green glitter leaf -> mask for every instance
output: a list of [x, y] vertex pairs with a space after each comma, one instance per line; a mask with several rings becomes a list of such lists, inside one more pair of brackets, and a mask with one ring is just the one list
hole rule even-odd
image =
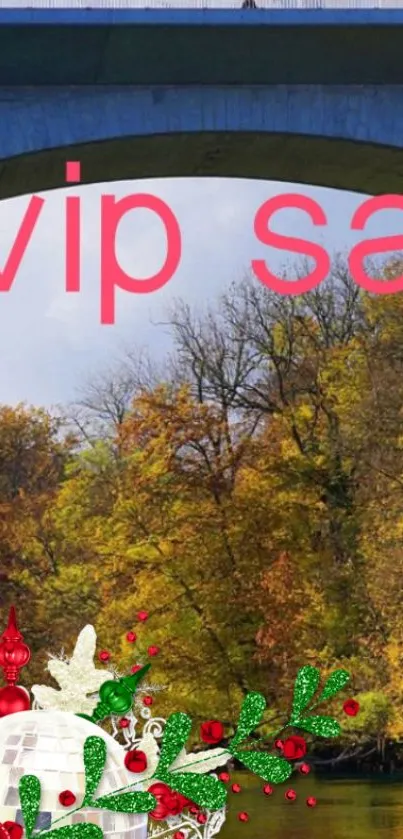
[[325, 700], [332, 697], [342, 689], [350, 679], [350, 675], [345, 669], [339, 669], [333, 672], [325, 683], [322, 693], [321, 693], [317, 703], [318, 705]]
[[211, 810], [215, 810], [219, 809], [224, 805], [227, 795], [227, 791], [224, 784], [211, 776], [188, 772], [184, 773], [171, 772], [167, 772], [158, 773], [158, 779], [169, 786], [172, 789], [190, 799], [201, 807]]
[[320, 673], [317, 668], [307, 665], [299, 670], [295, 681], [293, 702], [291, 718], [291, 723], [296, 721], [301, 713], [313, 697], [317, 691], [320, 679]]
[[103, 831], [97, 825], [89, 823], [76, 823], [78, 824], [64, 826], [45, 833], [46, 839], [103, 839]]
[[40, 807], [41, 789], [41, 785], [39, 779], [35, 776], [25, 775], [21, 777], [19, 784], [19, 795], [27, 839], [29, 839], [35, 827]]
[[245, 751], [236, 751], [235, 756], [240, 761], [249, 769], [264, 780], [276, 784], [281, 783], [289, 778], [292, 772], [292, 765], [284, 759], [276, 756], [254, 751], [247, 752]]
[[102, 738], [95, 736], [91, 736], [86, 739], [84, 746], [85, 785], [85, 795], [82, 806], [90, 805], [92, 798], [101, 780], [106, 761], [107, 751], [105, 742]]
[[341, 728], [338, 722], [334, 719], [328, 716], [313, 716], [311, 717], [303, 718], [298, 721], [298, 727], [313, 734], [327, 738], [339, 737], [341, 730]]
[[189, 716], [183, 713], [178, 712], [170, 715], [165, 726], [158, 765], [153, 777], [158, 777], [161, 781], [160, 772], [166, 772], [182, 750], [190, 734], [192, 722]]
[[245, 698], [241, 710], [237, 729], [233, 738], [228, 747], [230, 752], [239, 745], [242, 740], [245, 740], [261, 721], [263, 715], [266, 708], [266, 699], [262, 694], [255, 692], [250, 692]]
[[115, 812], [130, 813], [146, 813], [151, 811], [157, 806], [157, 800], [151, 793], [145, 792], [129, 792], [113, 795], [108, 795], [92, 801], [91, 806]]

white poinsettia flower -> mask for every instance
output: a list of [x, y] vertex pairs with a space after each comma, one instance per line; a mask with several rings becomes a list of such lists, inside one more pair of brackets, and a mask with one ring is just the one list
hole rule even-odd
[[98, 697], [90, 694], [97, 694], [102, 684], [112, 677], [108, 671], [96, 669], [94, 665], [94, 660], [96, 648], [96, 634], [93, 625], [87, 625], [79, 634], [72, 657], [68, 661], [52, 658], [48, 663], [47, 669], [51, 675], [60, 686], [60, 691], [43, 685], [34, 685], [31, 690], [40, 708], [44, 710], [60, 710], [91, 715], [98, 702]]

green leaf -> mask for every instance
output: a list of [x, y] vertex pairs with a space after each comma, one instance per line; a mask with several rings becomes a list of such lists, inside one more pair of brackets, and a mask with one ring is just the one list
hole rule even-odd
[[291, 718], [291, 722], [295, 722], [301, 713], [311, 700], [317, 691], [320, 679], [320, 673], [318, 669], [308, 665], [299, 670], [295, 681], [293, 702]]
[[35, 827], [40, 807], [41, 789], [41, 785], [39, 779], [35, 776], [25, 775], [21, 777], [19, 784], [19, 794], [26, 835], [29, 839]]
[[211, 810], [216, 810], [221, 808], [226, 801], [227, 791], [223, 783], [208, 775], [204, 776], [196, 773], [163, 772], [162, 774], [158, 774], [158, 779], [166, 784], [172, 789], [190, 799], [201, 807]]
[[317, 703], [318, 705], [323, 702], [323, 701], [332, 697], [340, 691], [347, 683], [350, 679], [350, 675], [345, 669], [339, 669], [333, 672], [327, 680], [321, 693]]
[[157, 804], [157, 800], [151, 793], [143, 792], [128, 792], [119, 794], [104, 796], [93, 801], [91, 806], [101, 809], [110, 810], [115, 812], [130, 813], [147, 813], [153, 810]]
[[249, 735], [256, 727], [260, 723], [266, 708], [266, 699], [262, 694], [255, 692], [250, 692], [245, 698], [241, 710], [237, 729], [233, 738], [228, 747], [230, 752], [239, 745], [239, 743], [246, 739]]
[[268, 782], [275, 783], [280, 783], [288, 779], [292, 772], [292, 767], [290, 763], [284, 759], [273, 755], [266, 754], [262, 752], [252, 751], [236, 751], [236, 758], [240, 761], [255, 774]]
[[313, 734], [327, 738], [331, 738], [338, 737], [340, 734], [341, 728], [338, 722], [334, 719], [328, 716], [314, 716], [300, 719], [298, 723], [298, 727]]
[[95, 736], [91, 736], [86, 739], [84, 746], [85, 787], [85, 795], [82, 806], [88, 805], [92, 802], [92, 797], [96, 790], [101, 780], [107, 757], [107, 751], [105, 742], [102, 738]]
[[46, 839], [103, 839], [103, 831], [97, 825], [89, 823], [81, 823], [73, 825], [67, 825], [45, 833]]
[[169, 717], [165, 726], [160, 755], [159, 763], [153, 777], [157, 777], [162, 780], [159, 773], [166, 772], [182, 750], [190, 734], [192, 722], [189, 716], [183, 713], [178, 713], [173, 714]]

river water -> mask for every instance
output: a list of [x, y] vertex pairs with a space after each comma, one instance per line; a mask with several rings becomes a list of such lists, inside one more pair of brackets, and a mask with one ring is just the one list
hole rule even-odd
[[[287, 784], [276, 786], [272, 795], [268, 797], [263, 794], [261, 785], [255, 777], [244, 774], [240, 774], [231, 778], [241, 784], [242, 790], [237, 794], [229, 792], [227, 821], [219, 835], [220, 839], [403, 839], [403, 783], [356, 781], [322, 781], [310, 776], [290, 780]], [[297, 792], [297, 800], [291, 804], [284, 799], [284, 792], [291, 787]], [[240, 823], [236, 815], [241, 811], [246, 811], [250, 817], [248, 823]], [[317, 805], [313, 810], [306, 805], [306, 799], [313, 795], [317, 800]]]

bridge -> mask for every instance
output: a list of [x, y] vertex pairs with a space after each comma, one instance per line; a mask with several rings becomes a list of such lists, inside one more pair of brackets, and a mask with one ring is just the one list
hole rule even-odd
[[151, 9], [134, 8], [123, 0], [112, 8], [0, 8], [0, 199], [64, 186], [65, 160], [81, 160], [82, 183], [157, 177], [192, 176], [244, 177], [307, 183], [369, 193], [403, 192], [403, 5], [399, 8], [342, 8], [279, 8], [275, 1], [260, 9], [202, 8]]

